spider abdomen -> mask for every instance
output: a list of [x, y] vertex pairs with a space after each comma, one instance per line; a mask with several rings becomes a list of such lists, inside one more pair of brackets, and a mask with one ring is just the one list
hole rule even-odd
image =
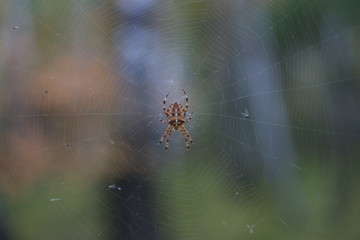
[[173, 120], [169, 121], [169, 125], [173, 126], [175, 130], [178, 130], [179, 127], [183, 125], [185, 121], [178, 119]]

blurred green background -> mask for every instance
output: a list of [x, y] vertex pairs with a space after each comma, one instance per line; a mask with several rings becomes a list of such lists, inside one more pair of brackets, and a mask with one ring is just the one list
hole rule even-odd
[[[324, 239], [360, 239], [360, 174], [360, 109], [360, 32], [360, 1], [291, 0], [219, 1], [91, 0], [0, 0], [0, 239]], [[170, 138], [169, 152], [164, 152], [164, 145], [156, 145], [166, 128], [156, 118], [166, 118], [162, 112], [162, 100], [169, 91], [168, 105], [175, 101], [184, 102], [183, 87], [188, 92], [191, 120], [186, 126], [195, 143], [187, 153], [182, 135], [175, 133]]]

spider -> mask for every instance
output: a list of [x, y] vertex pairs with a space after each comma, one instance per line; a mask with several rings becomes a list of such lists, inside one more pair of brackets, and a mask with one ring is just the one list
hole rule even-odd
[[189, 106], [188, 105], [188, 97], [184, 89], [183, 90], [185, 97], [186, 102], [185, 105], [185, 109], [180, 103], [176, 102], [172, 104], [166, 110], [166, 100], [170, 93], [170, 92], [167, 94], [163, 101], [163, 112], [165, 115], [167, 119], [167, 121], [162, 120], [159, 116], [159, 120], [164, 124], [169, 125], [165, 132], [163, 136], [160, 140], [158, 144], [161, 144], [164, 140], [166, 137], [166, 142], [165, 151], [167, 151], [168, 150], [169, 140], [174, 129], [175, 130], [180, 130], [186, 142], [187, 150], [188, 152], [190, 149], [189, 141], [192, 145], [193, 142], [189, 134], [184, 125], [188, 123], [191, 119], [191, 117], [186, 118], [186, 114], [188, 111]]

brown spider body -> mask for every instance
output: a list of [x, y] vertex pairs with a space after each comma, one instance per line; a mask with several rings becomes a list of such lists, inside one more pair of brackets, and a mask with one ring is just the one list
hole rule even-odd
[[[180, 104], [176, 102], [175, 103], [170, 105], [167, 111], [168, 115], [172, 116], [170, 118], [170, 120], [168, 117], [168, 121], [169, 125], [173, 126], [175, 130], [178, 130], [180, 126], [182, 126], [185, 122], [186, 116], [186, 112], [184, 112], [184, 109], [181, 104]], [[171, 112], [170, 110], [171, 108]]]
[[192, 139], [191, 138], [184, 125], [188, 123], [191, 119], [186, 117], [186, 114], [188, 110], [188, 97], [186, 94], [185, 90], [182, 91], [184, 91], [186, 103], [184, 108], [180, 103], [176, 102], [172, 104], [166, 110], [166, 99], [169, 95], [170, 93], [167, 94], [163, 101], [163, 112], [165, 115], [168, 121], [164, 121], [160, 118], [158, 119], [166, 125], [170, 125], [169, 126], [166, 130], [162, 138], [160, 139], [159, 144], [161, 144], [164, 140], [166, 137], [166, 142], [165, 151], [167, 151], [168, 150], [169, 140], [173, 130], [180, 130], [186, 142], [187, 149], [189, 152], [190, 148], [189, 143], [193, 143]]

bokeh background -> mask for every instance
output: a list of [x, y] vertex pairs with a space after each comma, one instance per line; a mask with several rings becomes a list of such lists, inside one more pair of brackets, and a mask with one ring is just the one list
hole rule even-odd
[[[0, 239], [285, 239], [360, 239], [360, 43], [360, 2], [355, 0], [241, 0], [52, 0], [0, 0]], [[185, 149], [185, 142], [179, 131], [172, 134], [168, 153], [158, 142], [166, 128], [157, 118], [165, 119], [162, 109], [162, 100], [170, 92], [167, 105], [176, 101], [185, 104], [182, 89], [186, 89], [189, 99], [191, 121], [186, 126], [194, 142], [189, 153]]]

